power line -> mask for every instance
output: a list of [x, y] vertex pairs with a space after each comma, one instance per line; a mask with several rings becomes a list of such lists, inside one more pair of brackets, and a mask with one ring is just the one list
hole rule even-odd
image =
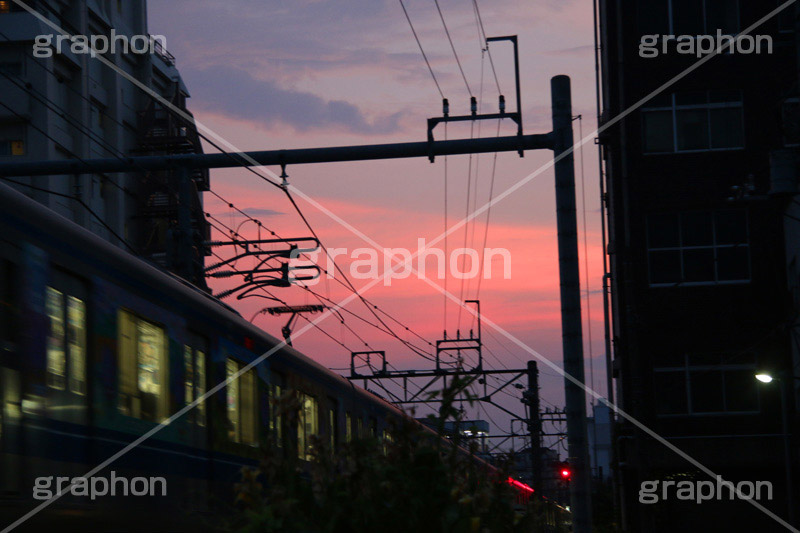
[[349, 279], [342, 268], [337, 265], [335, 261], [319, 238], [317, 234], [289, 191], [288, 188], [284, 188], [285, 193], [303, 222], [307, 228], [317, 240], [328, 258], [330, 259], [334, 267], [341, 275], [354, 294], [361, 300], [364, 305], [387, 330], [397, 339], [418, 355], [430, 361], [435, 361], [430, 355], [418, 350], [397, 335], [377, 314], [373, 308], [378, 306], [370, 305], [355, 287]]
[[[12, 183], [38, 191], [43, 192], [57, 196], [71, 199], [79, 203], [91, 215], [111, 233], [114, 237], [118, 239], [129, 248], [131, 252], [136, 253], [135, 249], [125, 240], [120, 236], [98, 215], [82, 200], [76, 197], [32, 185], [14, 180], [8, 177], [0, 176], [0, 178]], [[0, 102], [0, 105], [6, 106]]]
[[[583, 145], [582, 143], [579, 150], [580, 160], [581, 187], [582, 205], [582, 222], [584, 257], [584, 273], [586, 285], [586, 302], [587, 324], [587, 337], [589, 357], [590, 375], [590, 381], [593, 391], [595, 387], [594, 378], [593, 346], [592, 337], [591, 304], [590, 297], [590, 287], [588, 249], [587, 222], [587, 214], [585, 188], [584, 163]], [[581, 139], [583, 138], [582, 131], [582, 115], [578, 115], [579, 127], [579, 134]]]
[[455, 59], [464, 82], [470, 97], [474, 96], [473, 95], [463, 69], [452, 39], [444, 17], [441, 9], [438, 0], [434, 0], [438, 12], [444, 28], [447, 38], [449, 42], [454, 55]]
[[[485, 252], [488, 240], [488, 234], [490, 221], [491, 211], [493, 203], [493, 194], [495, 181], [498, 153], [494, 152], [490, 182], [489, 199], [486, 217], [483, 244], [480, 255], [479, 272], [479, 276], [477, 284], [476, 299], [479, 299], [482, 282], [485, 256]], [[501, 123], [501, 119], [498, 119], [497, 128], [497, 137], [499, 137]]]
[[420, 50], [426, 64], [432, 77], [440, 96], [444, 99], [444, 94], [441, 88], [433, 70], [419, 38], [408, 13], [404, 4], [403, 0], [399, 0], [401, 6]]
[[[407, 331], [425, 342], [432, 348], [433, 344], [397, 319], [386, 311], [371, 302], [362, 296], [358, 295], [361, 300], [374, 315], [374, 309], [383, 314], [388, 318], [402, 327]], [[354, 313], [352, 314], [383, 331], [398, 340], [420, 356], [423, 350], [408, 342], [403, 340], [395, 333], [378, 317], [376, 317], [384, 326], [386, 330], [372, 324]], [[268, 231], [274, 236], [281, 238], [277, 233], [264, 226], [259, 220], [252, 217], [243, 211], [214, 191], [209, 191], [219, 199], [227, 204], [231, 208], [254, 222]], [[235, 236], [242, 236], [234, 230], [209, 213], [206, 215], [215, 220]], [[333, 279], [347, 289], [357, 294], [357, 292], [350, 282], [345, 283], [337, 278]], [[300, 215], [304, 220], [315, 238], [319, 239], [314, 231], [310, 226], [301, 211]], [[345, 274], [331, 258], [332, 262], [337, 270], [346, 278]], [[320, 245], [325, 251], [328, 256], [327, 250], [320, 240]], [[318, 298], [321, 296], [311, 291]], [[297, 210], [297, 204], [293, 202]], [[328, 297], [327, 300], [332, 301]]]
[[[207, 217], [217, 223], [217, 224], [210, 223], [214, 229], [224, 235], [229, 234], [234, 237], [243, 237], [242, 235], [215, 216], [207, 212]], [[382, 332], [395, 338], [397, 338], [396, 334], [362, 317], [356, 313], [342, 306], [341, 310], [368, 324]], [[388, 313], [377, 306], [368, 302], [369, 304], [395, 322], [403, 327], [408, 331], [423, 340], [425, 339]], [[330, 298], [321, 295], [307, 287], [299, 284], [298, 286], [314, 296], [319, 301], [325, 305], [325, 301], [335, 305], [337, 304]], [[343, 317], [339, 316], [341, 324], [357, 338], [362, 344], [371, 349], [370, 344], [365, 340], [354, 330], [347, 324]], [[286, 302], [276, 297], [264, 288], [267, 293], [278, 301], [286, 305]], [[417, 350], [424, 350], [409, 342], [398, 339], [405, 344], [413, 346]], [[223, 260], [218, 254], [214, 253], [215, 256]], [[224, 230], [217, 227], [218, 223]], [[261, 247], [257, 245], [255, 246], [260, 249]], [[277, 235], [273, 231], [272, 235]]]
[[479, 25], [481, 34], [482, 33], [486, 51], [487, 51], [490, 63], [497, 89], [498, 93], [502, 94], [497, 74], [486, 35], [483, 22], [477, 0], [473, 0], [473, 4], [475, 12]]

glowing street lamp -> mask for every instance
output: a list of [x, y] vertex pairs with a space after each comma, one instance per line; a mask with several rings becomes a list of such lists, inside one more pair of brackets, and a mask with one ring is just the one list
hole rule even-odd
[[[784, 456], [787, 492], [788, 514], [788, 522], [793, 525], [795, 524], [793, 496], [794, 495], [793, 484], [791, 446], [791, 436], [789, 432], [788, 398], [789, 390], [785, 372], [781, 371], [776, 377], [766, 372], [760, 372], [755, 374], [755, 378], [762, 383], [769, 384], [776, 380], [780, 385], [782, 429], [784, 444]], [[790, 379], [798, 380], [799, 378], [791, 375]]]

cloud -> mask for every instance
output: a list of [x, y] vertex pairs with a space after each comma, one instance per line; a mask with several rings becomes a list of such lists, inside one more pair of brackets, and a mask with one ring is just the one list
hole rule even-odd
[[590, 52], [594, 50], [594, 45], [589, 44], [579, 46], [566, 48], [547, 51], [543, 52], [547, 55], [554, 56], [568, 56], [583, 55]]
[[270, 209], [264, 208], [244, 208], [243, 211], [249, 215], [253, 217], [264, 216], [264, 217], [285, 215], [286, 213]]
[[315, 129], [336, 130], [360, 134], [389, 134], [399, 131], [401, 112], [369, 118], [357, 106], [342, 100], [326, 100], [312, 93], [285, 89], [271, 81], [256, 79], [247, 72], [234, 67], [222, 66], [193, 72], [187, 82], [193, 89], [193, 106], [225, 114], [234, 118], [257, 122], [265, 126], [288, 125], [300, 133]]
[[[287, 213], [266, 208], [245, 208], [241, 210], [247, 215], [254, 218], [261, 217], [281, 216]], [[226, 216], [231, 216], [240, 217], [245, 216], [235, 211], [233, 212], [228, 211], [224, 212], [214, 213], [211, 215], [217, 217]]]

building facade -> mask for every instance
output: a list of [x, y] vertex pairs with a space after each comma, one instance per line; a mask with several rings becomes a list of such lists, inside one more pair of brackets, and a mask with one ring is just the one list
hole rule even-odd
[[[147, 29], [146, 0], [25, 0], [25, 4], [72, 36], [104, 36], [116, 44], [115, 51], [102, 54], [119, 72], [59, 36], [58, 31], [13, 1], [0, 1], [0, 121], [0, 161], [23, 160], [40, 161], [66, 159], [122, 158], [134, 155], [154, 155], [202, 152], [202, 148], [193, 119], [186, 109], [187, 90], [176, 67], [175, 58], [166, 50], [163, 39], [150, 39]], [[208, 226], [203, 217], [202, 192], [209, 189], [208, 171], [196, 171], [185, 184], [171, 172], [148, 172], [132, 167], [130, 172], [105, 175], [76, 175], [15, 178], [12, 184], [36, 200], [109, 241], [155, 262], [203, 287], [204, 242], [208, 239]], [[135, 54], [130, 46], [133, 37], [147, 38], [148, 52]], [[137, 80], [180, 111], [176, 112], [125, 77]], [[183, 228], [179, 227], [183, 206], [190, 211]], [[181, 184], [189, 187], [183, 191], [185, 202], [181, 202]]]
[[[798, 73], [794, 7], [762, 23], [750, 32], [761, 37], [761, 52], [736, 50], [713, 57], [698, 68], [684, 73], [707, 54], [697, 54], [698, 36], [736, 35], [778, 7], [778, 1], [712, 0], [599, 0], [602, 113], [601, 122], [607, 124], [656, 90], [669, 85], [600, 134], [606, 191], [604, 205], [607, 215], [616, 401], [625, 411], [716, 474], [729, 481], [769, 481], [774, 487], [773, 499], [759, 502], [785, 520], [799, 500], [786, 489], [796, 476], [797, 444], [792, 436], [787, 459], [783, 422], [785, 412], [789, 435], [795, 435], [797, 356], [796, 333], [798, 268], [795, 260], [800, 216], [790, 213], [798, 189], [794, 153], [798, 144]], [[655, 503], [642, 503], [639, 492], [644, 481], [672, 482], [708, 480], [709, 475], [622, 417], [615, 426], [614, 471], [622, 522], [626, 531], [777, 530], [781, 527], [768, 516], [744, 501], [687, 502], [670, 496]], [[764, 370], [784, 375], [783, 385], [758, 383], [753, 375]]]

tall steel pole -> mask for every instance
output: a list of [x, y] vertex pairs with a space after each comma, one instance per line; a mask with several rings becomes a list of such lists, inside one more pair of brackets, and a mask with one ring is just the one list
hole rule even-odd
[[524, 396], [529, 409], [528, 426], [531, 444], [530, 447], [533, 486], [543, 494], [543, 477], [542, 446], [542, 424], [540, 414], [539, 381], [539, 373], [536, 361], [528, 361], [527, 365], [528, 383], [528, 389]]
[[[551, 87], [555, 173], [555, 180], [560, 286], [562, 325], [563, 366], [566, 373], [584, 384], [584, 367], [581, 304], [574, 166], [570, 77], [561, 75], [551, 79]], [[591, 488], [591, 477], [589, 460], [586, 403], [585, 393], [582, 387], [565, 378], [565, 396], [569, 458], [572, 467], [571, 492], [571, 506], [574, 533], [588, 533], [592, 531]]]

